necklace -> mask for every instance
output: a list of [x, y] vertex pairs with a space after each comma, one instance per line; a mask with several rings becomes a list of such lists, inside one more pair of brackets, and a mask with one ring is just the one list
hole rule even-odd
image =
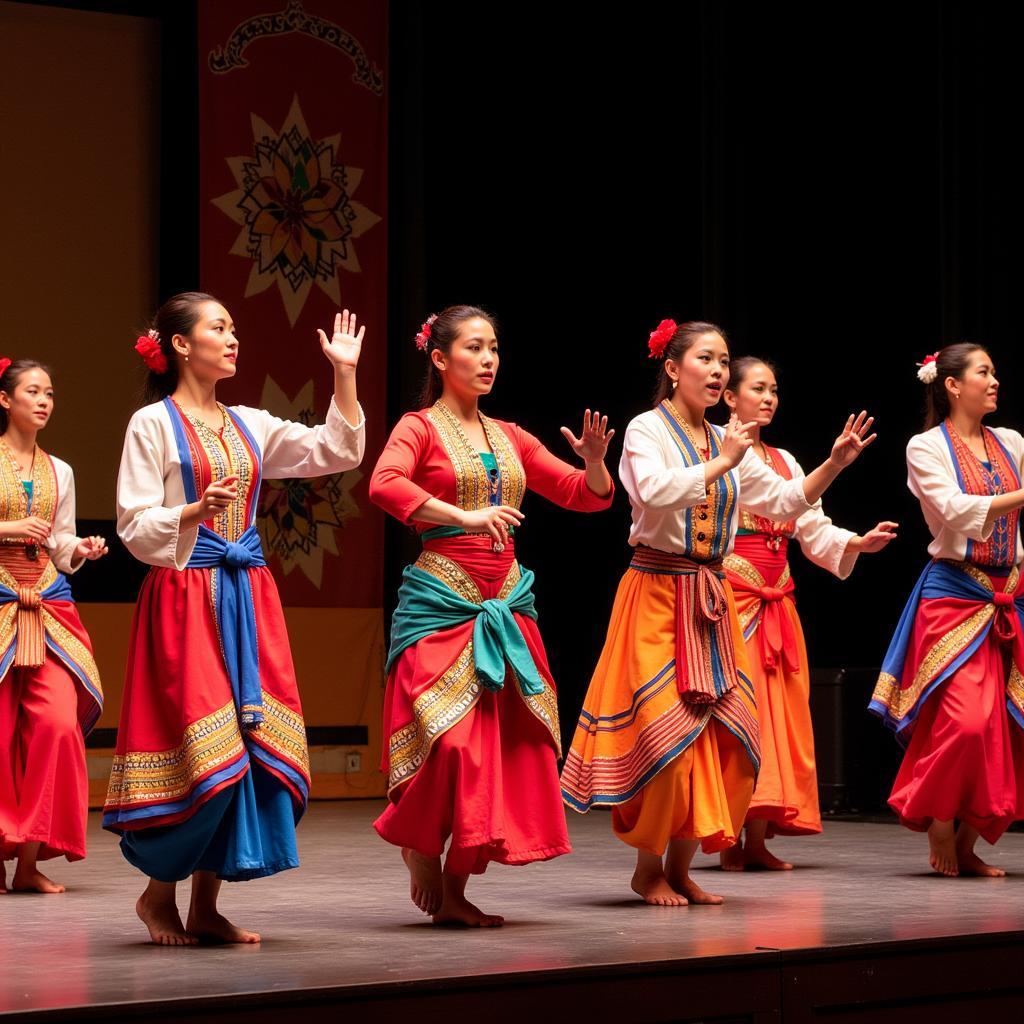
[[[30, 510], [29, 497], [24, 485], [26, 472], [22, 467], [20, 462], [4, 438], [0, 436], [0, 446], [3, 450], [4, 455], [10, 463], [16, 479], [21, 482], [20, 496], [25, 518], [29, 515]], [[36, 561], [39, 556], [39, 546], [33, 539], [24, 539], [24, 544], [26, 556], [30, 561]], [[28, 479], [34, 482], [35, 457], [37, 448], [34, 444], [28, 470]]]

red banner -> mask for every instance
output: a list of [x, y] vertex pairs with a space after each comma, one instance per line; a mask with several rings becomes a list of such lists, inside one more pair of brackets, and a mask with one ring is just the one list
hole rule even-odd
[[[335, 313], [344, 306], [357, 312], [367, 331], [358, 373], [360, 400], [367, 414], [367, 463], [384, 445], [386, 298], [387, 99], [386, 94], [387, 2], [376, 0], [221, 0], [198, 4], [200, 63], [200, 231], [202, 288], [217, 296], [231, 312], [241, 342], [239, 372], [222, 397], [231, 402], [260, 406], [279, 416], [311, 423], [323, 420], [332, 390], [332, 374], [316, 337], [317, 327], [330, 333]], [[319, 480], [264, 482], [258, 525], [286, 605], [376, 607], [381, 605], [382, 516], [368, 504], [365, 467]], [[173, 168], [174, 154], [166, 154], [164, 168]]]

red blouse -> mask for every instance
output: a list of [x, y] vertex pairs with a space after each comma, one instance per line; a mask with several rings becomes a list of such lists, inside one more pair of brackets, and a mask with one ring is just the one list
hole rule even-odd
[[[411, 523], [420, 533], [437, 525], [415, 520], [415, 511], [432, 497], [467, 510], [487, 507], [491, 501], [486, 472], [470, 441], [445, 406], [441, 405], [404, 415], [393, 430], [371, 476], [368, 493], [373, 502], [404, 523]], [[610, 506], [615, 488], [602, 498], [587, 487], [584, 470], [575, 468], [552, 454], [536, 437], [514, 424], [480, 417], [502, 475], [501, 504], [519, 507], [526, 487], [562, 507], [583, 512], [600, 511]]]

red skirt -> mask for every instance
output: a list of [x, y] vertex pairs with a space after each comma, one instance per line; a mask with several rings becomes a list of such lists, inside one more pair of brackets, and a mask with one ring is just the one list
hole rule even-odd
[[[990, 843], [995, 843], [1012, 821], [1024, 818], [1024, 745], [1019, 728], [1012, 720], [1006, 705], [1006, 686], [1011, 660], [1011, 647], [1000, 642], [993, 628], [971, 657], [923, 701], [889, 800], [905, 827], [924, 832], [934, 820], [944, 821], [959, 820], [975, 828]], [[910, 642], [907, 663], [918, 663], [924, 652], [930, 651], [949, 630], [949, 614], [942, 599], [920, 601]], [[1004, 590], [1006, 578], [990, 577], [996, 592]]]
[[265, 720], [259, 728], [242, 735], [232, 688], [220, 648], [207, 569], [151, 569], [141, 588], [134, 618], [113, 770], [104, 811], [104, 826], [116, 831], [164, 826], [186, 820], [215, 795], [239, 781], [253, 757], [290, 792], [298, 818], [308, 797], [309, 771], [304, 724], [283, 613], [273, 577], [266, 567], [247, 569], [255, 609], [259, 665]]
[[54, 655], [48, 654], [43, 665], [29, 668], [11, 668], [0, 686], [0, 841], [3, 860], [17, 856], [21, 843], [41, 842], [39, 860], [63, 856], [72, 861], [85, 858], [88, 785], [84, 740], [78, 713], [79, 699], [77, 679]]
[[[447, 871], [457, 874], [483, 873], [490, 861], [521, 865], [571, 852], [557, 776], [558, 728], [554, 686], [540, 634], [534, 619], [514, 615], [546, 688], [539, 698], [523, 698], [515, 675], [508, 670], [502, 690], [494, 692], [481, 687], [473, 670], [471, 648], [473, 621], [429, 635], [403, 651], [388, 674], [383, 730], [389, 740], [382, 767], [389, 779], [389, 804], [374, 826], [384, 840], [429, 856], [440, 856], [448, 844]], [[427, 541], [418, 565], [437, 575], [463, 596], [477, 602], [498, 597], [515, 566], [514, 545], [495, 555], [488, 538], [464, 536]]]

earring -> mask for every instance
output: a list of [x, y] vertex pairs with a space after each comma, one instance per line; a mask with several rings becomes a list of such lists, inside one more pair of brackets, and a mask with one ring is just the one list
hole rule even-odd
[[187, 353], [184, 360], [187, 364], [189, 361], [189, 357]]

